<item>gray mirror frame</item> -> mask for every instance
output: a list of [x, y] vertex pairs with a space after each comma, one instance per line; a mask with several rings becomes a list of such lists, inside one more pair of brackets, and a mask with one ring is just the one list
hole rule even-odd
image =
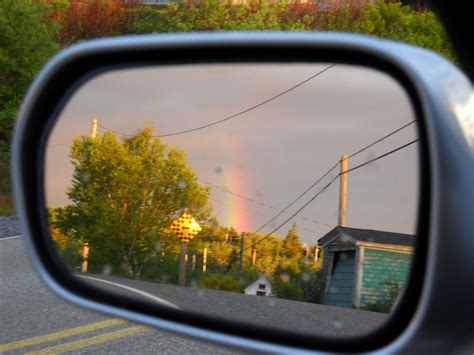
[[[474, 262], [469, 261], [473, 251], [473, 228], [469, 218], [474, 208], [474, 190], [470, 184], [474, 179], [473, 154], [454, 108], [472, 89], [465, 77], [450, 63], [433, 53], [411, 46], [354, 35], [327, 33], [215, 33], [128, 37], [86, 42], [63, 51], [48, 64], [32, 85], [20, 112], [14, 134], [12, 167], [15, 202], [29, 253], [34, 265], [47, 285], [63, 298], [87, 308], [179, 333], [236, 347], [256, 351], [282, 352], [333, 351], [402, 351], [415, 348], [423, 350], [425, 340], [443, 339], [443, 346], [447, 352], [466, 344], [455, 340], [471, 336], [474, 291], [451, 293], [457, 282], [468, 285], [474, 272]], [[84, 80], [111, 65], [122, 66], [156, 63], [220, 62], [225, 58], [230, 61], [331, 61], [348, 62], [378, 67], [391, 73], [408, 91], [418, 113], [423, 163], [421, 212], [419, 218], [419, 240], [412, 274], [406, 294], [388, 325], [367, 336], [350, 339], [311, 338], [290, 333], [270, 331], [257, 327], [241, 327], [209, 317], [196, 317], [158, 307], [132, 306], [122, 299], [120, 307], [112, 295], [96, 293], [88, 294], [84, 284], [68, 275], [55, 256], [48, 234], [44, 207], [43, 168], [44, 150], [49, 132], [60, 110], [69, 96]], [[439, 325], [455, 316], [452, 334], [441, 333]], [[446, 309], [448, 303], [466, 306], [456, 311]]]

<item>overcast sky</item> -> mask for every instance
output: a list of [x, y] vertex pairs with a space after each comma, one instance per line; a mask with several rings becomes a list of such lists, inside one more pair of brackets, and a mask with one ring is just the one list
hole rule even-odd
[[[234, 227], [239, 231], [255, 231], [315, 181], [345, 153], [350, 154], [415, 119], [413, 111], [404, 90], [391, 78], [372, 69], [350, 66], [337, 65], [288, 93], [252, 111], [217, 125], [186, 134], [162, 138], [164, 142], [186, 151], [190, 164], [202, 182], [225, 188], [235, 194], [213, 188], [210, 199], [214, 213], [221, 224]], [[145, 126], [152, 126], [157, 134], [166, 134], [193, 128], [219, 120], [253, 106], [282, 92], [326, 68], [329, 64], [311, 64], [227, 65], [164, 66], [113, 71], [97, 76], [82, 86], [62, 112], [49, 140], [46, 171], [47, 205], [58, 206], [68, 203], [66, 192], [71, 183], [72, 169], [68, 156], [72, 137], [90, 134], [92, 118], [97, 118], [101, 126], [117, 132], [132, 134]], [[418, 145], [414, 144], [349, 174], [346, 221], [346, 226], [414, 234], [418, 199]], [[302, 241], [312, 244], [337, 224], [339, 184], [337, 180], [295, 218]], [[416, 125], [412, 125], [349, 160], [349, 169], [417, 138]], [[337, 174], [336, 170], [290, 209], [294, 211], [313, 196]], [[261, 232], [269, 232], [290, 215], [283, 214]], [[277, 233], [284, 236], [293, 222], [289, 222]]]

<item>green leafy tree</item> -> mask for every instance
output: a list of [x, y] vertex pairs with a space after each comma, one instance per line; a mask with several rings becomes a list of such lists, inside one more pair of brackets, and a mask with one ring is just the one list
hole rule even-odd
[[194, 255], [202, 260], [204, 249], [207, 248], [207, 268], [211, 271], [222, 272], [231, 268], [231, 265], [236, 262], [235, 255], [238, 246], [236, 238], [237, 232], [232, 228], [228, 228], [220, 225], [215, 217], [210, 217], [206, 224], [201, 226], [203, 228], [196, 237], [189, 243], [187, 248], [189, 257], [190, 258]]
[[319, 303], [323, 285], [323, 275], [321, 271], [307, 266], [302, 266], [300, 272], [295, 272], [290, 269], [279, 269], [274, 275], [272, 283], [276, 297], [295, 300], [314, 303]]
[[53, 208], [48, 208], [48, 212], [49, 230], [51, 238], [55, 245], [56, 249], [64, 263], [71, 269], [74, 270], [75, 267], [79, 267], [82, 260], [81, 253], [81, 244], [77, 241], [65, 235], [58, 229], [54, 227], [57, 221], [57, 210]]
[[404, 5], [400, 2], [380, 0], [373, 3], [360, 7], [355, 7], [349, 3], [339, 8], [330, 10], [328, 13], [318, 14], [315, 18], [314, 23], [317, 29], [322, 30], [350, 32], [359, 33], [408, 43], [430, 49], [439, 53], [453, 61], [455, 60], [451, 47], [446, 34], [441, 24], [433, 12], [423, 9], [417, 10], [410, 6]]
[[295, 222], [289, 230], [287, 235], [285, 239], [284, 248], [286, 257], [293, 259], [299, 260], [302, 257], [303, 247], [300, 241], [299, 237], [297, 233], [297, 228]]
[[13, 124], [21, 101], [30, 83], [40, 68], [50, 56], [54, 54], [58, 48], [53, 39], [58, 27], [55, 22], [48, 19], [47, 7], [39, 2], [28, 0], [0, 0], [0, 172], [0, 194], [8, 194], [10, 190], [8, 174], [9, 168], [9, 148]]
[[396, 1], [379, 0], [375, 2], [350, 0], [325, 4], [324, 8], [319, 4], [297, 4], [286, 1], [250, 0], [241, 4], [234, 4], [230, 1], [214, 0], [190, 1], [181, 0], [169, 3], [165, 8], [146, 7], [129, 9], [133, 14], [128, 22], [127, 33], [145, 33], [244, 30], [268, 30], [331, 31], [353, 32], [406, 42], [434, 50], [453, 60], [454, 58], [444, 30], [434, 13], [421, 6], [408, 6]]
[[447, 37], [442, 26], [433, 13], [429, 11], [415, 11], [412, 7], [404, 5], [399, 2], [393, 2], [377, 1], [375, 4], [362, 8], [360, 18], [355, 21], [351, 29], [355, 32], [358, 32], [379, 37], [405, 42], [430, 49], [442, 54], [452, 60], [454, 60]]
[[[266, 275], [270, 275], [274, 273], [281, 261], [281, 253], [283, 245], [283, 240], [280, 238], [272, 235], [267, 238], [255, 246], [256, 250], [256, 261], [254, 266], [255, 270]], [[262, 236], [260, 234], [259, 240]], [[249, 254], [249, 258], [251, 257]]]
[[[253, 271], [259, 274], [271, 275], [277, 268], [281, 260], [281, 253], [283, 245], [283, 240], [279, 237], [273, 234], [268, 236], [263, 234], [255, 233], [246, 233], [243, 260], [244, 269]], [[252, 265], [252, 259], [254, 250], [255, 250], [256, 256], [254, 265]], [[240, 258], [240, 247], [239, 250], [239, 260]]]
[[228, 274], [209, 273], [200, 278], [198, 282], [198, 287], [219, 290], [237, 292], [242, 292], [244, 286], [242, 282], [233, 276]]
[[144, 265], [150, 258], [162, 255], [177, 255], [179, 250], [179, 239], [168, 230], [171, 223], [185, 211], [189, 211], [198, 222], [202, 223], [209, 217], [208, 190], [198, 184], [194, 173], [189, 166], [184, 152], [161, 142], [158, 138], [152, 138], [152, 129], [144, 129], [131, 137], [120, 141], [112, 132], [106, 132], [101, 136], [94, 139], [84, 136], [74, 140], [71, 151], [71, 157], [74, 170], [72, 185], [67, 195], [73, 204], [56, 211], [57, 220], [55, 224], [64, 234], [78, 240], [90, 243], [89, 266], [91, 271], [99, 271], [105, 266], [111, 267], [115, 271], [124, 271], [128, 276], [140, 277]]
[[192, 2], [183, 0], [169, 3], [165, 9], [156, 9], [148, 8], [135, 15], [129, 26], [131, 33], [172, 32], [207, 31], [240, 30], [283, 30], [283, 13], [287, 5], [286, 1], [251, 0], [244, 4], [234, 4], [230, 1], [214, 0], [205, 0]]

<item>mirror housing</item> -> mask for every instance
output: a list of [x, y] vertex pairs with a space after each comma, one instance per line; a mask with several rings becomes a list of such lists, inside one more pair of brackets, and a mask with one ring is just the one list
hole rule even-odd
[[[465, 77], [451, 64], [439, 56], [416, 47], [354, 35], [322, 33], [318, 34], [272, 33], [219, 33], [128, 37], [86, 42], [63, 51], [49, 63], [34, 82], [21, 109], [15, 130], [12, 165], [15, 200], [27, 246], [34, 265], [47, 285], [63, 298], [85, 307], [171, 331], [254, 351], [289, 352], [314, 350], [327, 351], [407, 351], [417, 338], [419, 350], [423, 350], [423, 340], [444, 338], [432, 324], [443, 320], [447, 313], [456, 313], [456, 330], [446, 351], [452, 351], [456, 337], [470, 332], [473, 291], [451, 293], [457, 282], [469, 284], [474, 273], [474, 262], [461, 263], [457, 260], [471, 260], [473, 249], [470, 215], [474, 209], [473, 169], [472, 89]], [[91, 77], [110, 69], [156, 64], [211, 63], [235, 63], [276, 62], [321, 62], [356, 64], [375, 68], [390, 74], [406, 89], [418, 118], [422, 161], [421, 174], [421, 199], [417, 244], [411, 275], [406, 291], [390, 321], [372, 334], [351, 339], [312, 337], [253, 326], [244, 326], [220, 319], [179, 311], [97, 290], [71, 276], [55, 255], [47, 224], [44, 185], [44, 153], [49, 134], [59, 113], [75, 90]], [[466, 305], [467, 309], [451, 310], [444, 307], [449, 303]]]

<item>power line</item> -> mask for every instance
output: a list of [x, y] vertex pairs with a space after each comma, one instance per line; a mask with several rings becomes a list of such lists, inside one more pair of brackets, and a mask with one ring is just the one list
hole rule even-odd
[[326, 185], [320, 190], [309, 200], [288, 218], [267, 234], [262, 238], [244, 249], [245, 250], [252, 248], [259, 243], [266, 239], [272, 234], [276, 232], [305, 208], [313, 201], [323, 192], [328, 188], [342, 175], [356, 170], [396, 152], [413, 144], [419, 141], [419, 138], [408, 143], [390, 151], [386, 153], [376, 157], [364, 163], [358, 165], [345, 171], [339, 173]]
[[416, 120], [414, 120], [410, 122], [393, 131], [370, 144], [349, 155], [348, 158], [354, 157], [355, 156], [361, 153], [371, 147], [400, 131], [407, 127], [416, 122]]
[[[121, 136], [125, 136], [132, 137], [133, 135], [134, 134], [125, 133], [110, 129], [99, 123], [98, 122], [98, 126], [103, 129], [111, 132]], [[152, 136], [152, 138], [159, 137], [157, 136]]]
[[[274, 210], [276, 210], [282, 213], [290, 213], [289, 211], [276, 207], [266, 204], [262, 202], [232, 191], [223, 187], [215, 185], [207, 181], [201, 180], [201, 181], [210, 186], [226, 193], [228, 193], [240, 198], [251, 202], [264, 207]], [[302, 216], [300, 218], [307, 221], [328, 227], [333, 227], [335, 226], [324, 223]]]
[[323, 179], [332, 172], [333, 169], [337, 167], [339, 163], [337, 163], [329, 169], [319, 178], [306, 189], [291, 202], [286, 206], [281, 211], [268, 221], [257, 229], [255, 232], [257, 233], [259, 232], [271, 223], [277, 218], [283, 214], [283, 213], [288, 212], [287, 210], [291, 207], [301, 198], [308, 192]]
[[[306, 189], [291, 202], [281, 211], [276, 215], [264, 224], [258, 228], [255, 232], [257, 233], [262, 230], [280, 216], [287, 211], [286, 210], [292, 206], [298, 201], [307, 193], [311, 190], [323, 179], [328, 175], [339, 165], [339, 161], [330, 168], [319, 178]], [[353, 157], [359, 154], [378, 143], [384, 140], [405, 128], [417, 121], [414, 120], [391, 132], [380, 138], [368, 145], [349, 155], [349, 157]]]
[[[225, 192], [230, 193], [236, 196], [258, 204], [268, 208], [274, 209], [279, 211], [277, 214], [255, 231], [256, 234], [263, 229], [284, 213], [289, 213], [287, 210], [291, 207], [323, 179], [333, 171], [339, 164], [339, 161], [330, 168], [319, 178], [300, 194], [295, 199], [282, 209], [267, 205], [259, 201], [255, 200], [221, 187], [217, 186], [203, 180], [203, 182], [212, 186], [213, 187]], [[348, 159], [355, 156], [384, 140], [407, 127], [416, 122], [416, 119], [406, 124], [378, 139], [368, 145], [349, 155]], [[302, 82], [264, 102], [254, 107], [260, 106], [294, 89], [334, 66], [336, 65], [333, 64]], [[333, 226], [313, 220], [306, 217], [301, 217], [302, 219], [326, 226], [331, 227]], [[62, 144], [60, 145], [52, 145], [51, 147], [68, 145], [66, 144]], [[107, 129], [107, 128], [99, 124], [98, 125], [102, 128]], [[342, 174], [338, 174], [336, 178], [340, 176]], [[113, 132], [119, 134], [118, 132], [112, 131]], [[245, 111], [248, 112], [250, 108]], [[222, 122], [222, 120], [217, 122]]]
[[[416, 122], [416, 120], [414, 120], [393, 131], [370, 144], [349, 155], [348, 158], [353, 157], [361, 153], [371, 147], [391, 136], [407, 127], [412, 124]], [[274, 97], [263, 102], [253, 107], [256, 108], [279, 97], [312, 79], [323, 72], [327, 70], [331, 67], [335, 66], [335, 63], [322, 71], [312, 76], [304, 81], [281, 93]], [[217, 121], [206, 126], [216, 125], [216, 124], [235, 117], [244, 113], [248, 112], [253, 108], [250, 108], [234, 115], [219, 121]], [[106, 130], [108, 130], [116, 134], [124, 136], [133, 136], [132, 134], [122, 133], [108, 128], [98, 123], [98, 126]], [[53, 145], [48, 145], [48, 147], [58, 147], [67, 146], [70, 144], [57, 144]], [[179, 133], [171, 133], [173, 134], [152, 136], [153, 137], [163, 137], [172, 135], [176, 135]], [[205, 128], [205, 126], [201, 126], [189, 131]], [[185, 133], [188, 131], [182, 131]]]
[[364, 163], [358, 165], [343, 172], [340, 172], [336, 178], [343, 174], [351, 172], [367, 165], [378, 160], [394, 153], [417, 142], [420, 140], [416, 139], [412, 141], [381, 155], [374, 158]]
[[[247, 113], [268, 103], [292, 91], [301, 86], [335, 66], [337, 64], [331, 64], [322, 70], [302, 81], [278, 94], [257, 104], [250, 107], [237, 113], [231, 115], [224, 118], [207, 124], [190, 129], [164, 134], [152, 136], [153, 138], [160, 137], [166, 137], [179, 135], [194, 132], [200, 130], [219, 124], [237, 117]], [[130, 134], [122, 133], [109, 129], [102, 125], [98, 125], [102, 128], [123, 136], [133, 136]]]
[[[246, 208], [239, 206], [235, 206], [235, 204], [220, 201], [214, 198], [211, 198], [211, 200], [218, 204], [224, 204], [230, 206], [232, 206], [245, 212], [248, 214], [258, 214], [262, 216], [269, 217], [267, 214], [259, 212], [260, 211], [252, 211]], [[303, 227], [299, 225], [298, 227], [299, 229], [304, 230], [313, 234], [318, 234], [323, 232], [321, 231], [316, 231]], [[333, 227], [335, 226], [326, 225], [329, 227]]]
[[[414, 120], [410, 122], [393, 131], [368, 145], [349, 155], [348, 158], [354, 157], [355, 156], [361, 153], [371, 147], [400, 131], [407, 127], [416, 122], [416, 120]], [[133, 136], [130, 134], [122, 133], [112, 130], [111, 130], [104, 126], [98, 123], [98, 126], [106, 130], [108, 130], [119, 135], [126, 136]], [[59, 144], [49, 145], [46, 147], [61, 147], [71, 145], [68, 143], [64, 144]], [[313, 76], [307, 79], [299, 84], [297, 85], [301, 85], [315, 76], [313, 74]], [[151, 136], [154, 137], [162, 137], [166, 135], [159, 135], [157, 136]], [[324, 69], [327, 70], [328, 68]], [[280, 96], [282, 95], [281, 93]]]

